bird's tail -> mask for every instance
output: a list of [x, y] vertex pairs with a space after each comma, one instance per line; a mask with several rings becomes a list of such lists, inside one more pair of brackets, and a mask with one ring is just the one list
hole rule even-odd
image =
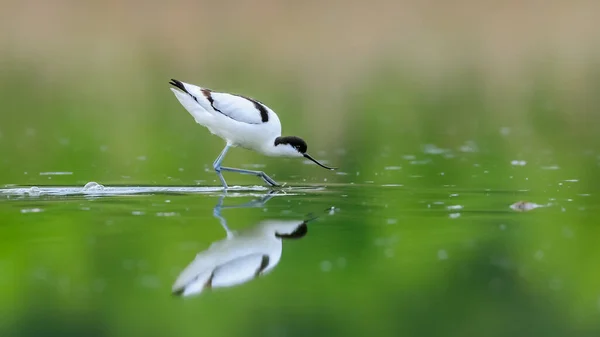
[[211, 119], [211, 115], [204, 106], [203, 97], [198, 98], [198, 94], [201, 94], [201, 88], [187, 83], [176, 80], [172, 80], [169, 83], [175, 87], [171, 89], [177, 99], [194, 118], [196, 122], [204, 125]]

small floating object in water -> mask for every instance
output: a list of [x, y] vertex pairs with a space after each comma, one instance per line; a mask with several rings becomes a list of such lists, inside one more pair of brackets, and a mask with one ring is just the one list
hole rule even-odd
[[511, 205], [510, 208], [516, 211], [523, 212], [532, 210], [536, 208], [545, 207], [544, 205], [541, 205], [530, 202], [524, 201], [520, 201]]

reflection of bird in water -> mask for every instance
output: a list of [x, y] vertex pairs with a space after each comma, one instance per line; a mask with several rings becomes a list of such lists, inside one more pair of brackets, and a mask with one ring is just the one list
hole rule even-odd
[[[177, 295], [187, 296], [200, 293], [207, 288], [228, 287], [242, 284], [270, 271], [278, 264], [282, 253], [282, 240], [302, 238], [307, 232], [307, 223], [315, 218], [304, 220], [271, 220], [263, 221], [251, 228], [237, 232], [232, 231], [226, 226], [226, 221], [220, 214], [223, 198], [222, 196], [214, 210], [214, 214], [220, 221], [227, 234], [226, 238], [213, 243], [208, 249], [197, 254], [195, 258], [179, 275], [172, 288], [172, 292]], [[236, 206], [241, 207], [259, 206], [274, 196], [269, 194], [258, 202], [253, 202], [248, 206]]]

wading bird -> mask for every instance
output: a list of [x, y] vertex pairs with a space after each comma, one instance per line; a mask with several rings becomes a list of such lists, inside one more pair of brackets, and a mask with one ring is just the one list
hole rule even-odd
[[326, 166], [320, 163], [307, 153], [307, 143], [302, 139], [295, 136], [281, 136], [281, 123], [276, 113], [264, 104], [254, 99], [239, 95], [212, 91], [212, 90], [172, 79], [169, 83], [175, 87], [171, 89], [179, 101], [194, 118], [198, 124], [205, 126], [210, 132], [220, 137], [226, 141], [226, 146], [213, 163], [213, 166], [225, 190], [228, 186], [221, 172], [224, 171], [255, 175], [262, 178], [266, 183], [272, 186], [280, 185], [262, 171], [257, 171], [226, 167], [220, 166], [226, 154], [231, 147], [242, 147], [269, 156], [298, 157], [304, 157], [327, 169], [332, 170], [336, 168]]

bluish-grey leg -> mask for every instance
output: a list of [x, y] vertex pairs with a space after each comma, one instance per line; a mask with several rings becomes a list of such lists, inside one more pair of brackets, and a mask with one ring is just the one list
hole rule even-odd
[[271, 199], [277, 195], [282, 193], [281, 192], [277, 190], [270, 190], [267, 194], [263, 195], [260, 199], [256, 200], [256, 199], [245, 203], [243, 204], [237, 205], [223, 206], [222, 203], [223, 200], [220, 200], [217, 206], [220, 209], [241, 208], [245, 208], [262, 207]]
[[231, 238], [233, 237], [233, 233], [228, 227], [225, 219], [221, 214], [221, 210], [223, 202], [224, 195], [219, 198], [219, 199], [218, 203], [213, 210], [213, 215], [217, 218], [218, 218], [222, 226], [226, 232], [227, 234], [227, 238]]
[[270, 191], [258, 200], [254, 200], [240, 205], [227, 206], [223, 206], [223, 202], [226, 194], [221, 195], [218, 201], [213, 210], [213, 216], [217, 218], [227, 234], [227, 238], [232, 238], [234, 234], [228, 227], [226, 220], [221, 214], [221, 209], [232, 208], [242, 208], [261, 207], [272, 198], [280, 192], [277, 191]]
[[271, 186], [281, 186], [271, 178], [268, 175], [261, 171], [257, 171], [249, 170], [234, 168], [224, 167], [220, 167], [221, 170], [230, 172], [234, 172], [244, 174], [248, 174], [257, 176], [261, 178], [268, 184]]
[[222, 169], [221, 164], [226, 154], [231, 146], [229, 145], [231, 144], [227, 144], [225, 147], [213, 163], [213, 167], [217, 174], [222, 184], [224, 189], [228, 188], [227, 184], [221, 172]]

